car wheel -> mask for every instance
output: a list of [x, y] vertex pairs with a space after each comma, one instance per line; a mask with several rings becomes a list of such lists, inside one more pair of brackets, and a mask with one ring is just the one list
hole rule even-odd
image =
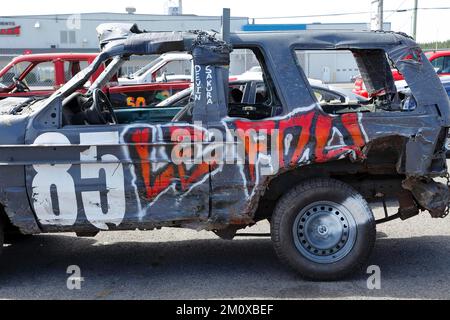
[[280, 259], [306, 278], [314, 280], [335, 280], [343, 277], [365, 265], [374, 245], [376, 237], [376, 226], [372, 211], [364, 198], [350, 186], [340, 181], [332, 179], [319, 178], [305, 181], [295, 187], [281, 198], [275, 208], [271, 223], [271, 233], [275, 251]]

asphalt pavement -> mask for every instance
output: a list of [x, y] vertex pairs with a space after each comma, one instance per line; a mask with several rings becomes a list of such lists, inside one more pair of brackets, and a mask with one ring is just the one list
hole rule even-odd
[[[0, 299], [233, 299], [383, 299], [450, 298], [450, 219], [434, 220], [427, 213], [407, 221], [396, 221], [379, 226], [377, 243], [369, 264], [379, 266], [381, 271], [381, 290], [371, 290], [367, 288], [368, 273], [362, 272], [340, 282], [313, 282], [305, 281], [281, 264], [276, 257], [269, 238], [247, 238], [230, 241], [221, 240], [211, 233], [179, 229], [167, 229], [149, 232], [102, 232], [94, 238], [77, 238], [74, 234], [40, 235], [5, 248], [0, 264]], [[80, 290], [69, 290], [67, 286], [67, 268], [72, 265], [79, 266], [83, 280]], [[246, 232], [268, 232], [268, 223], [261, 223]]]
[[[323, 299], [417, 299], [421, 298], [450, 299], [450, 217], [443, 219], [433, 219], [427, 212], [406, 221], [397, 220], [377, 227], [377, 241], [369, 263], [380, 268], [380, 289], [368, 289], [367, 283], [370, 275], [363, 270], [343, 281], [333, 282], [313, 282], [304, 280], [279, 262], [274, 252], [270, 238], [238, 238], [232, 241], [222, 240], [210, 232], [166, 228], [156, 231], [102, 232], [94, 238], [78, 238], [72, 233], [33, 236], [15, 244], [5, 246], [0, 261], [0, 299]], [[249, 233], [269, 233], [269, 222], [262, 222], [241, 232]], [[83, 281], [77, 283], [77, 274], [73, 272], [79, 268]], [[382, 213], [380, 207], [373, 207], [378, 219]], [[71, 265], [71, 274], [66, 273]]]

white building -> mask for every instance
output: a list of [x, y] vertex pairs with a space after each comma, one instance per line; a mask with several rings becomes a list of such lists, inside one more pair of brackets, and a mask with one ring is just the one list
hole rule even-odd
[[[126, 13], [83, 13], [73, 15], [67, 14], [16, 16], [0, 17], [0, 68], [10, 61], [13, 56], [32, 53], [65, 52], [98, 52], [98, 45], [96, 28], [99, 24], [117, 22], [137, 23], [140, 29], [151, 31], [165, 31], [212, 30], [221, 31], [221, 16], [175, 15], [161, 15]], [[347, 52], [313, 52], [306, 51], [298, 53], [299, 61], [308, 77], [322, 80], [326, 82], [348, 82], [358, 71], [352, 55]], [[249, 24], [248, 17], [231, 17], [231, 31], [266, 31], [289, 30], [370, 30], [370, 25], [366, 23], [323, 24], [319, 23], [307, 24]], [[235, 52], [232, 56], [231, 74], [241, 74], [257, 64], [246, 55], [240, 54]], [[122, 71], [125, 75], [131, 73], [149, 62], [149, 57], [137, 57], [125, 65]], [[390, 24], [386, 22], [384, 30], [390, 30]]]
[[[67, 14], [0, 17], [0, 67], [4, 66], [14, 56], [30, 53], [69, 52], [98, 52], [98, 42], [96, 28], [99, 24], [112, 22], [137, 23], [140, 29], [151, 31], [184, 31], [200, 29], [221, 31], [221, 16], [171, 15], [161, 15], [117, 13], [84, 13], [71, 15]], [[231, 23], [231, 31], [240, 31], [244, 25], [248, 24], [248, 17], [233, 17]]]
[[[330, 83], [349, 82], [352, 77], [359, 74], [359, 70], [352, 54], [346, 51], [309, 51], [298, 51], [297, 55], [299, 62], [308, 78], [319, 79], [326, 83]], [[326, 23], [328, 24], [315, 23], [311, 24], [252, 24], [243, 26], [243, 30], [248, 31], [306, 30], [339, 31], [370, 31], [370, 23]], [[391, 30], [391, 23], [384, 23], [384, 30], [388, 31]]]

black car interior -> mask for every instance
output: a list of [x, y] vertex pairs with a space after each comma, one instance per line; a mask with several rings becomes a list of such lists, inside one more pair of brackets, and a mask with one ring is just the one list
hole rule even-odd
[[92, 125], [97, 124], [117, 124], [118, 122], [111, 103], [106, 94], [101, 89], [94, 89], [92, 93], [88, 95], [85, 95], [79, 92], [76, 92], [72, 94], [63, 101], [62, 106], [63, 125], [84, 125], [88, 124]]
[[[105, 93], [99, 89], [95, 89], [93, 92], [86, 95], [79, 92], [75, 92], [65, 99], [62, 104], [63, 126], [70, 125], [89, 125], [146, 122], [147, 123], [176, 122], [192, 122], [192, 113], [194, 105], [191, 97], [182, 98], [182, 103], [176, 102], [176, 107], [182, 107], [179, 111], [171, 106], [164, 107], [130, 108], [116, 110], [119, 116], [117, 116], [109, 99]], [[247, 89], [244, 84], [241, 89], [234, 87], [230, 87], [229, 96], [228, 117], [244, 118], [252, 120], [258, 120], [274, 116], [281, 114], [282, 110], [281, 104], [275, 102], [278, 101], [263, 82], [259, 81], [250, 81]], [[244, 93], [242, 90], [249, 90], [254, 102], [248, 103], [243, 101]]]
[[[314, 93], [324, 112], [331, 114], [338, 114], [360, 112], [395, 111], [406, 111], [413, 110], [416, 104], [413, 97], [397, 92], [393, 79], [388, 58], [383, 50], [353, 50], [353, 55], [369, 92], [380, 92], [366, 102], [356, 101], [349, 102], [324, 91], [317, 98], [317, 92]], [[70, 125], [130, 123], [139, 122], [153, 123], [170, 122], [192, 122], [194, 103], [192, 99], [186, 99], [184, 103], [174, 107], [182, 107], [178, 113], [176, 108], [168, 112], [169, 108], [174, 106], [160, 107], [153, 106], [146, 108], [138, 108], [122, 109], [118, 111], [120, 122], [114, 111], [112, 104], [105, 93], [101, 89], [96, 89], [86, 96], [78, 92], [74, 93], [63, 101], [63, 125]], [[251, 120], [260, 120], [281, 115], [283, 111], [282, 106], [277, 96], [275, 87], [269, 73], [265, 72], [265, 62], [261, 52], [257, 50], [251, 50], [263, 71], [252, 80], [243, 80], [239, 83], [230, 83], [228, 111], [228, 116], [232, 118], [243, 118]], [[380, 70], [379, 65], [384, 66]]]

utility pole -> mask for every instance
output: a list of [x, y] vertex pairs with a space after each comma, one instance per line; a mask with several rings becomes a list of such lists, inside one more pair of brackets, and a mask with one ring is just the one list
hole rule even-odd
[[414, 0], [413, 18], [413, 28], [412, 32], [413, 34], [413, 38], [416, 39], [417, 28], [417, 24], [418, 8], [418, 0]]
[[383, 12], [384, 14], [384, 9], [383, 0], [379, 0], [378, 7], [378, 28], [379, 30], [383, 30], [384, 28], [384, 17]]
[[383, 1], [384, 0], [372, 0], [371, 3], [371, 11], [376, 13], [375, 14], [375, 15], [371, 17], [371, 30], [383, 30], [384, 26], [384, 19], [383, 15], [384, 11], [383, 6], [384, 8]]
[[223, 8], [222, 21], [222, 31], [221, 29], [222, 36], [222, 40], [226, 42], [229, 42], [230, 40], [230, 31], [231, 17], [231, 13], [229, 8]]

